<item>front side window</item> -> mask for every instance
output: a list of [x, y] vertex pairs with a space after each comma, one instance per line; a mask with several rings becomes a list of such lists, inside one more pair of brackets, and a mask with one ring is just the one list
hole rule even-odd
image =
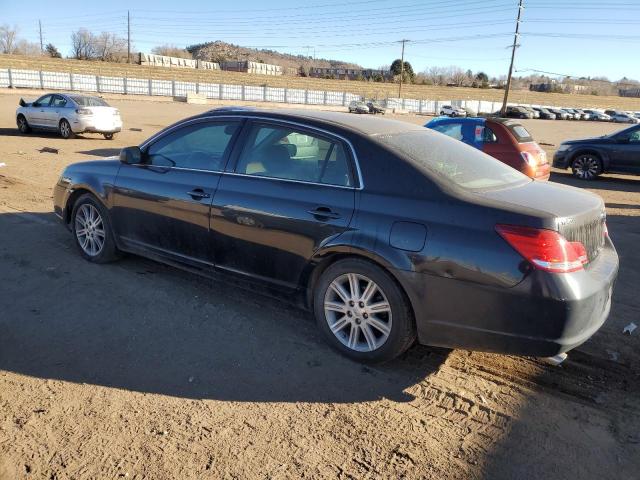
[[236, 172], [242, 174], [343, 186], [354, 186], [345, 149], [341, 142], [329, 138], [286, 126], [254, 124], [249, 133], [246, 144], [238, 161]]
[[52, 97], [52, 95], [46, 95], [36, 100], [38, 101], [34, 102], [33, 106], [38, 107], [48, 107], [51, 101]]
[[640, 129], [637, 129], [631, 133], [629, 137], [629, 142], [632, 143], [640, 143]]
[[230, 145], [231, 140], [239, 126], [239, 122], [230, 122], [218, 123], [204, 122], [190, 125], [174, 131], [164, 136], [152, 144], [147, 151], [147, 163], [155, 166], [172, 167], [214, 171], [223, 171], [225, 154]]

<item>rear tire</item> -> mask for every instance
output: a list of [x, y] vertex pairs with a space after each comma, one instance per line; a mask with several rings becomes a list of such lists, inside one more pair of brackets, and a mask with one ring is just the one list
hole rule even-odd
[[365, 260], [352, 258], [338, 261], [327, 268], [318, 279], [313, 292], [315, 317], [318, 325], [330, 345], [345, 356], [357, 361], [367, 363], [378, 363], [391, 360], [406, 351], [414, 342], [416, 337], [414, 316], [408, 298], [392, 277], [380, 267]]
[[63, 139], [71, 139], [75, 137], [75, 135], [71, 128], [70, 124], [66, 119], [62, 119], [59, 124], [59, 132]]
[[114, 133], [107, 133], [103, 134], [105, 139], [108, 140], [113, 140], [115, 138], [116, 134]]
[[574, 176], [582, 180], [593, 180], [602, 173], [602, 162], [600, 158], [597, 154], [589, 153], [582, 153], [584, 154], [579, 154], [574, 157], [571, 164], [572, 172]]
[[16, 121], [18, 129], [21, 134], [28, 134], [31, 130], [31, 128], [28, 123], [24, 115], [21, 114], [17, 116], [17, 120]]
[[79, 197], [73, 207], [71, 218], [71, 228], [74, 235], [75, 242], [82, 256], [87, 260], [94, 263], [107, 263], [120, 258], [115, 242], [108, 212], [106, 208], [91, 194], [87, 193]]

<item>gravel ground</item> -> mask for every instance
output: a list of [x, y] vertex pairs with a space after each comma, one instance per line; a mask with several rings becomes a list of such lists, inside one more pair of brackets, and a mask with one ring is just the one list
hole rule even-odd
[[[640, 470], [640, 329], [628, 336], [621, 331], [631, 320], [640, 325], [637, 286], [640, 282], [640, 178], [608, 175], [592, 183], [577, 182], [563, 172], [553, 172], [552, 180], [596, 191], [607, 203], [609, 230], [622, 259], [610, 320], [590, 341], [573, 352], [562, 367], [551, 367], [536, 359], [418, 347], [385, 366], [365, 367], [338, 356], [324, 344], [309, 314], [258, 292], [207, 280], [133, 256], [103, 267], [84, 262], [76, 252], [70, 234], [57, 223], [51, 211], [51, 188], [65, 164], [88, 159], [98, 160], [118, 152], [122, 146], [136, 144], [169, 123], [211, 107], [116, 97], [111, 102], [122, 110], [126, 130], [112, 142], [92, 134], [68, 141], [46, 134], [17, 135], [14, 120], [17, 93], [0, 90], [0, 164], [0, 229], [0, 478], [88, 479], [295, 478], [634, 479]], [[562, 139], [608, 133], [617, 127], [606, 123], [533, 121], [524, 122], [550, 155]], [[401, 116], [403, 120], [424, 123], [425, 117]]]

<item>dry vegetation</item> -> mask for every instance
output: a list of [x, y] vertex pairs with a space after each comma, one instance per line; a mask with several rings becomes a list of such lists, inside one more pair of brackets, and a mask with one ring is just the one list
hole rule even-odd
[[[373, 98], [397, 97], [397, 84], [308, 78], [287, 76], [262, 76], [226, 71], [209, 71], [146, 66], [42, 57], [30, 57], [6, 55], [0, 55], [0, 68], [17, 68], [84, 73], [142, 78], [171, 79], [187, 81], [252, 85], [334, 91], [345, 91]], [[598, 96], [588, 95], [543, 93], [520, 90], [510, 93], [510, 101], [521, 103], [598, 108], [616, 108], [636, 111], [640, 110], [640, 98], [626, 98], [614, 96]], [[503, 94], [502, 90], [414, 85], [404, 85], [402, 97], [435, 100], [454, 100], [459, 99], [501, 101]]]

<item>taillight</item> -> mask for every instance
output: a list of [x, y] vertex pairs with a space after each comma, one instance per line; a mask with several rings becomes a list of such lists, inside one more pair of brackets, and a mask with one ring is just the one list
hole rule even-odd
[[581, 242], [569, 242], [556, 231], [522, 226], [502, 225], [496, 225], [496, 232], [504, 239], [521, 255], [538, 269], [555, 273], [564, 273], [582, 270], [584, 264], [589, 263], [586, 249]]
[[89, 109], [81, 108], [80, 109], [76, 109], [76, 113], [80, 115], [92, 115], [93, 112]]
[[520, 152], [521, 155], [524, 161], [531, 167], [536, 167], [538, 163], [537, 158], [536, 160], [535, 156], [530, 153], [525, 151], [526, 152]]

